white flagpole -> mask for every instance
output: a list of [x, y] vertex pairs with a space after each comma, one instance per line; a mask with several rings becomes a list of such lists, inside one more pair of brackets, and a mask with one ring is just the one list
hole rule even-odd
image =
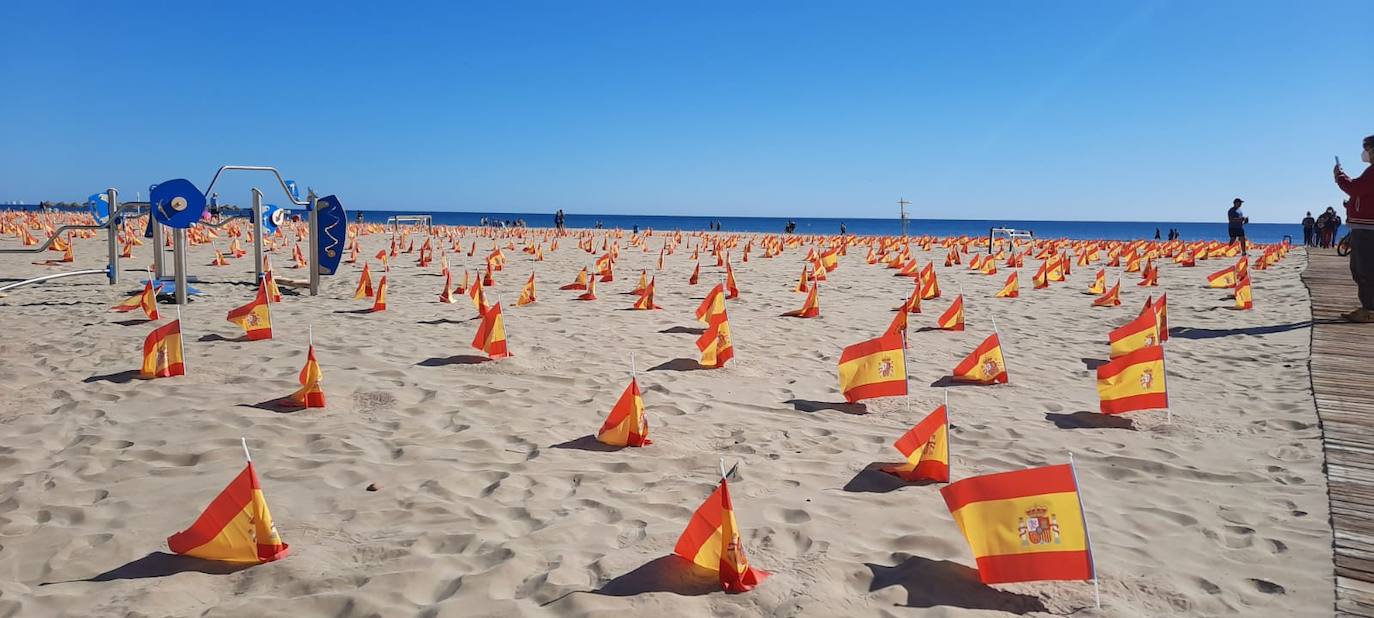
[[719, 469], [722, 480], [726, 480], [726, 472], [723, 461], [723, 456], [719, 458]]
[[181, 307], [178, 303], [176, 306], [178, 330], [179, 331], [178, 346], [182, 356], [183, 372], [184, 373], [186, 366], [184, 343], [186, 333], [182, 319], [181, 311]]
[[308, 346], [313, 348], [313, 323], [308, 326]]
[[248, 449], [246, 442], [246, 437], [241, 437], [241, 443], [245, 456], [247, 462], [251, 463], [251, 456]]
[[630, 352], [630, 365], [632, 380], [637, 380], [636, 364], [635, 360], [635, 356], [634, 352]]
[[1163, 370], [1161, 378], [1164, 383], [1166, 410], [1166, 423], [1171, 424], [1172, 422], [1172, 414], [1171, 407], [1168, 400], [1167, 375], [1167, 361], [1165, 358], [1165, 351], [1163, 348], [1161, 342], [1161, 365]]
[[1095, 602], [1096, 608], [1101, 609], [1101, 604], [1100, 586], [1096, 571], [1096, 566], [1092, 551], [1091, 540], [1086, 519], [1086, 506], [1082, 498], [1082, 490], [1078, 479], [1073, 454], [1070, 450], [1069, 455], [1069, 461], [1071, 469], [1071, 473], [1074, 479], [1075, 487], [1080, 505], [1080, 512], [1090, 563], [1092, 570]]

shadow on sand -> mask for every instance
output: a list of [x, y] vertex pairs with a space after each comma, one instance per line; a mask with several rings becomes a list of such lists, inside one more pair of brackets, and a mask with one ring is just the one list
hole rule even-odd
[[834, 402], [823, 402], [810, 400], [796, 399], [792, 399], [782, 402], [784, 403], [793, 406], [795, 410], [807, 413], [813, 413], [825, 410], [832, 410], [857, 415], [868, 414], [867, 405], [860, 403]]
[[912, 555], [894, 567], [865, 563], [873, 575], [870, 592], [892, 586], [901, 586], [907, 590], [906, 607], [923, 608], [946, 606], [977, 610], [991, 610], [1022, 614], [1048, 611], [1039, 597], [997, 590], [981, 582], [975, 569], [950, 561], [937, 561]]
[[188, 556], [171, 554], [159, 551], [150, 553], [145, 556], [100, 574], [84, 579], [40, 583], [44, 586], [54, 584], [80, 582], [102, 582], [163, 577], [186, 572], [195, 572], [216, 575], [232, 574], [257, 565], [253, 563], [232, 563], [202, 559]]
[[1053, 413], [1047, 413], [1044, 417], [1061, 429], [1115, 429], [1136, 430], [1132, 420], [1124, 416], [1110, 415], [1086, 411], [1079, 411], [1071, 414]]

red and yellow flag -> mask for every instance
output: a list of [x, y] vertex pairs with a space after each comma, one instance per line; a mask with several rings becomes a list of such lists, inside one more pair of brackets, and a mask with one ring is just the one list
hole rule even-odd
[[168, 538], [167, 543], [173, 553], [204, 559], [240, 563], [259, 563], [272, 561], [287, 557], [290, 546], [282, 542], [274, 525], [258, 478], [250, 460], [239, 475], [228, 484], [189, 528]]
[[809, 288], [808, 283], [808, 275], [809, 271], [807, 265], [804, 264], [797, 284], [794, 290], [795, 292], [802, 293], [808, 292]]
[[127, 312], [137, 309], [142, 309], [147, 317], [151, 320], [159, 320], [156, 302], [156, 288], [153, 287], [151, 278], [145, 284], [144, 289], [111, 308], [118, 312]]
[[929, 300], [940, 297], [941, 293], [938, 283], [938, 278], [934, 270], [934, 266], [933, 262], [928, 262], [921, 272], [920, 280], [921, 282], [921, 298], [924, 300]]
[[143, 348], [143, 361], [140, 374], [144, 379], [185, 375], [180, 325], [180, 320], [176, 320], [153, 330], [145, 340]]
[[[838, 366], [840, 388], [849, 403], [871, 398], [906, 395], [908, 391], [902, 332], [890, 330], [882, 336], [846, 347], [842, 352]], [[906, 315], [898, 311], [898, 315]]]
[[732, 337], [727, 314], [722, 306], [719, 313], [712, 315], [707, 328], [697, 341], [696, 345], [701, 353], [699, 364], [704, 367], [711, 368], [721, 367], [733, 357], [733, 350]]
[[803, 318], [814, 318], [820, 316], [820, 312], [818, 298], [818, 292], [819, 284], [812, 284], [809, 289], [805, 300], [802, 307], [799, 309], [783, 312], [783, 316]]
[[948, 418], [946, 407], [942, 405], [898, 439], [893, 445], [906, 459], [906, 464], [883, 466], [883, 471], [897, 476], [907, 481], [949, 482], [949, 463]]
[[757, 586], [768, 574], [750, 566], [743, 547], [726, 480], [722, 478], [719, 486], [697, 509], [674, 547], [675, 554], [703, 568], [720, 573], [721, 588], [727, 592], [745, 592]]
[[560, 287], [561, 290], [586, 290], [588, 285], [588, 270], [584, 266], [577, 275], [574, 282]]
[[1088, 287], [1087, 293], [1100, 295], [1106, 292], [1106, 273], [1105, 269], [1099, 269], [1096, 274], [1093, 283]]
[[356, 287], [354, 296], [354, 300], [366, 298], [371, 298], [374, 296], [373, 287], [370, 275], [369, 265], [365, 263]]
[[325, 396], [321, 387], [322, 377], [322, 371], [316, 359], [313, 345], [309, 345], [306, 362], [298, 376], [298, 382], [303, 386], [290, 396], [291, 400], [300, 405], [307, 408], [321, 408], [325, 406]]
[[1169, 338], [1168, 332], [1167, 309], [1167, 293], [1161, 295], [1158, 301], [1154, 303], [1153, 307], [1157, 316], [1160, 341], [1167, 341]]
[[1207, 278], [1209, 287], [1214, 288], [1223, 288], [1234, 287], [1237, 282], [1236, 268], [1232, 266], [1210, 274]]
[[1160, 338], [1158, 324], [1158, 317], [1153, 307], [1147, 305], [1136, 319], [1109, 332], [1110, 358], [1120, 357], [1145, 347], [1154, 346], [1160, 344]]
[[575, 298], [576, 300], [587, 301], [593, 301], [597, 299], [595, 292], [596, 278], [589, 278], [587, 281], [584, 293]]
[[535, 276], [532, 272], [526, 283], [523, 287], [517, 299], [516, 306], [524, 306], [536, 302]]
[[1093, 301], [1093, 306], [1106, 306], [1104, 307], [1118, 306], [1121, 304], [1120, 295], [1120, 279], [1116, 283], [1102, 295]]
[[271, 315], [265, 285], [260, 285], [256, 297], [249, 303], [229, 311], [226, 320], [241, 327], [249, 340], [263, 340], [272, 338]]
[[596, 439], [600, 442], [614, 446], [623, 446], [640, 447], [653, 443], [648, 437], [649, 431], [642, 395], [636, 380], [632, 378], [631, 382], [624, 391], [597, 434]]
[[1064, 464], [967, 478], [942, 488], [941, 492], [952, 515], [968, 542], [976, 561], [981, 581], [986, 584], [1050, 580], [1087, 580], [1096, 577], [1077, 483], [1071, 465]]
[[725, 313], [725, 291], [723, 285], [717, 283], [708, 293], [696, 310], [695, 315], [698, 321], [704, 324], [709, 324], [713, 316]]
[[964, 303], [962, 293], [954, 299], [950, 307], [937, 318], [937, 323], [940, 329], [947, 330], [960, 331], [964, 331]]
[[507, 348], [505, 328], [500, 302], [490, 307], [483, 315], [474, 339], [472, 343], [472, 347], [487, 353], [490, 358], [497, 359], [511, 356]]
[[689, 285], [696, 285], [699, 283], [700, 273], [700, 263], [696, 262], [694, 269], [688, 280]]
[[656, 283], [656, 275], [638, 292], [639, 297], [631, 308], [635, 310], [656, 310], [663, 308], [654, 303], [654, 290]]
[[736, 282], [733, 269], [730, 263], [726, 262], [725, 266], [726, 272], [726, 277], [725, 286], [727, 294], [725, 298], [729, 299], [738, 298], [739, 292]]
[[995, 298], [1015, 298], [1019, 297], [1019, 280], [1017, 271], [1013, 271], [1006, 280], [1002, 289], [995, 294]]
[[1242, 310], [1248, 310], [1253, 308], [1252, 294], [1250, 277], [1247, 275], [1239, 279], [1235, 285], [1234, 296], [1234, 308]]
[[387, 310], [386, 290], [387, 292], [387, 277], [383, 276], [379, 281], [374, 298], [374, 304], [369, 311], [374, 313]]
[[914, 314], [921, 313], [921, 285], [919, 280], [917, 280], [910, 295], [903, 305], [898, 310], [903, 313], [910, 313]]
[[952, 373], [952, 379], [957, 382], [981, 384], [1008, 383], [1008, 375], [1006, 366], [998, 335], [994, 333], [986, 338], [979, 346], [956, 366]]
[[1097, 387], [1100, 399], [1100, 411], [1105, 414], [1117, 414], [1140, 410], [1168, 408], [1164, 355], [1164, 348], [1160, 346], [1148, 346], [1118, 357], [1097, 368]]
[[451, 304], [455, 302], [451, 289], [451, 273], [445, 273], [445, 281], [438, 296], [439, 302], [444, 303]]

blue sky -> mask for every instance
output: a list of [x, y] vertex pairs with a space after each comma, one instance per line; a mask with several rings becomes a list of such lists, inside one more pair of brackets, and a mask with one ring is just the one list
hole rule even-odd
[[[166, 178], [187, 177], [204, 189], [215, 169], [225, 163], [274, 165], [323, 193], [337, 193], [349, 208], [378, 209], [791, 216], [894, 217], [899, 195], [911, 200], [916, 217], [1221, 221], [1232, 197], [1242, 196], [1254, 221], [1293, 222], [1306, 210], [1340, 203], [1329, 176], [1334, 154], [1357, 171], [1360, 139], [1374, 130], [1374, 1], [1339, 2], [605, 2], [385, 3], [9, 2], [0, 7], [4, 36], [0, 70], [0, 201], [76, 200], [111, 185], [130, 195]], [[251, 175], [224, 184], [226, 201], [245, 201]]]

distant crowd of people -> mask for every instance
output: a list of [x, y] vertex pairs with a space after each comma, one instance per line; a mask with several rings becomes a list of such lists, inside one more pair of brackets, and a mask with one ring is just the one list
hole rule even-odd
[[1311, 247], [1332, 248], [1339, 240], [1339, 230], [1343, 223], [1341, 216], [1337, 213], [1333, 207], [1328, 207], [1324, 212], [1314, 219], [1311, 212], [1307, 212], [1302, 222], [1303, 229], [1304, 245]]

